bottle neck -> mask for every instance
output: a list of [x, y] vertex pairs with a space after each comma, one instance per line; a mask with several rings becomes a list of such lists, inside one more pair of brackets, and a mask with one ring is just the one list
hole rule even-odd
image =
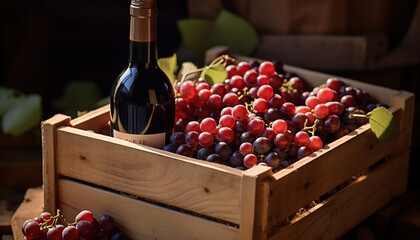
[[131, 40], [130, 43], [130, 47], [129, 60], [130, 64], [143, 64], [147, 66], [151, 64], [156, 64], [157, 62], [157, 44], [155, 41], [151, 42], [136, 42]]
[[135, 63], [138, 64], [146, 64], [146, 68], [150, 64], [157, 63], [157, 46], [156, 42], [157, 36], [157, 16], [156, 1], [137, 1], [133, 0], [130, 6], [130, 49], [130, 53], [129, 60], [131, 64]]

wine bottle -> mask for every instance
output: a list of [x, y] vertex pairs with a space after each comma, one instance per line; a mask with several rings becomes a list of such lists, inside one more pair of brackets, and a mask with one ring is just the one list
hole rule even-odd
[[157, 13], [156, 0], [131, 0], [130, 11], [131, 19], [130, 23], [129, 60], [128, 65], [120, 74], [115, 81], [111, 91], [110, 102], [111, 134], [115, 137], [139, 144], [162, 148], [168, 143], [174, 125], [175, 111], [175, 100], [173, 88], [167, 76], [159, 67], [157, 63], [157, 28], [156, 23]]

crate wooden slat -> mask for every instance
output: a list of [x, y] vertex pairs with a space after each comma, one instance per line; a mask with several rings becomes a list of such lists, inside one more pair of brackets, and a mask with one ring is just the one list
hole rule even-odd
[[[135, 239], [215, 239], [220, 237], [222, 239], [235, 239], [238, 234], [238, 229], [229, 226], [175, 211], [162, 207], [107, 191], [88, 186], [69, 180], [59, 180], [60, 198], [64, 199], [61, 205], [61, 209], [65, 215], [74, 216], [82, 209], [88, 209], [95, 213], [95, 217], [99, 218], [101, 215], [108, 214], [113, 216], [123, 232]], [[129, 227], [134, 225], [138, 227]]]
[[[318, 238], [329, 239], [339, 237], [406, 189], [414, 109], [414, 95], [408, 92], [389, 89], [338, 77], [350, 85], [367, 91], [378, 100], [391, 106], [400, 130], [399, 136], [388, 143], [378, 141], [367, 124], [281, 171], [273, 173], [269, 167], [259, 166], [243, 171], [186, 157], [145, 146], [139, 146], [132, 143], [87, 131], [92, 130], [99, 132], [109, 122], [109, 105], [72, 120], [60, 114], [43, 123], [43, 145], [45, 203], [46, 209], [62, 208], [70, 218], [81, 210], [87, 208], [99, 215], [105, 213], [115, 215], [123, 230], [134, 239], [280, 239]], [[282, 225], [288, 217], [324, 193], [361, 174], [360, 178], [297, 218], [293, 218], [288, 224]], [[306, 79], [313, 87], [325, 82], [331, 75], [285, 65], [285, 70], [294, 72]], [[385, 163], [370, 171], [369, 167], [376, 164], [386, 158]]]

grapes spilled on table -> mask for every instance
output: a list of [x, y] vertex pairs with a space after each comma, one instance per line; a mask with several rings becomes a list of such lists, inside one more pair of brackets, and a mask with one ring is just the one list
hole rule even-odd
[[81, 239], [92, 240], [100, 240], [104, 239], [115, 240], [125, 240], [129, 239], [117, 228], [114, 218], [109, 215], [103, 215], [97, 220], [89, 210], [82, 210], [75, 218], [75, 222], [69, 223], [60, 212], [60, 210], [57, 210], [57, 214], [53, 216], [50, 212], [43, 212], [37, 218], [26, 220], [21, 227], [26, 240], [77, 240]]
[[304, 79], [293, 73], [285, 72], [282, 63], [278, 61], [265, 61], [261, 63], [255, 60], [226, 66], [227, 80], [223, 83], [218, 83], [211, 85], [203, 78], [181, 81], [175, 85], [177, 96], [175, 102], [176, 123], [169, 144], [165, 146], [164, 150], [207, 161], [227, 165], [238, 169], [245, 170], [257, 165], [271, 166], [274, 172], [278, 171], [322, 148], [327, 144], [345, 135], [368, 122], [368, 118], [354, 116], [365, 116], [374, 109], [384, 105], [376, 101], [364, 90], [347, 85], [338, 78], [330, 78], [321, 86], [309, 89]]

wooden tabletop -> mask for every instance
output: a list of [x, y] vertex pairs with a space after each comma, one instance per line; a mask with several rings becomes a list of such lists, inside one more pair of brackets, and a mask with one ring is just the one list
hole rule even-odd
[[22, 232], [22, 224], [28, 219], [32, 219], [39, 216], [43, 211], [43, 191], [41, 187], [37, 188], [31, 188], [27, 190], [23, 201], [19, 207], [14, 214], [11, 221], [12, 228], [13, 234], [15, 240], [21, 240], [25, 238]]

